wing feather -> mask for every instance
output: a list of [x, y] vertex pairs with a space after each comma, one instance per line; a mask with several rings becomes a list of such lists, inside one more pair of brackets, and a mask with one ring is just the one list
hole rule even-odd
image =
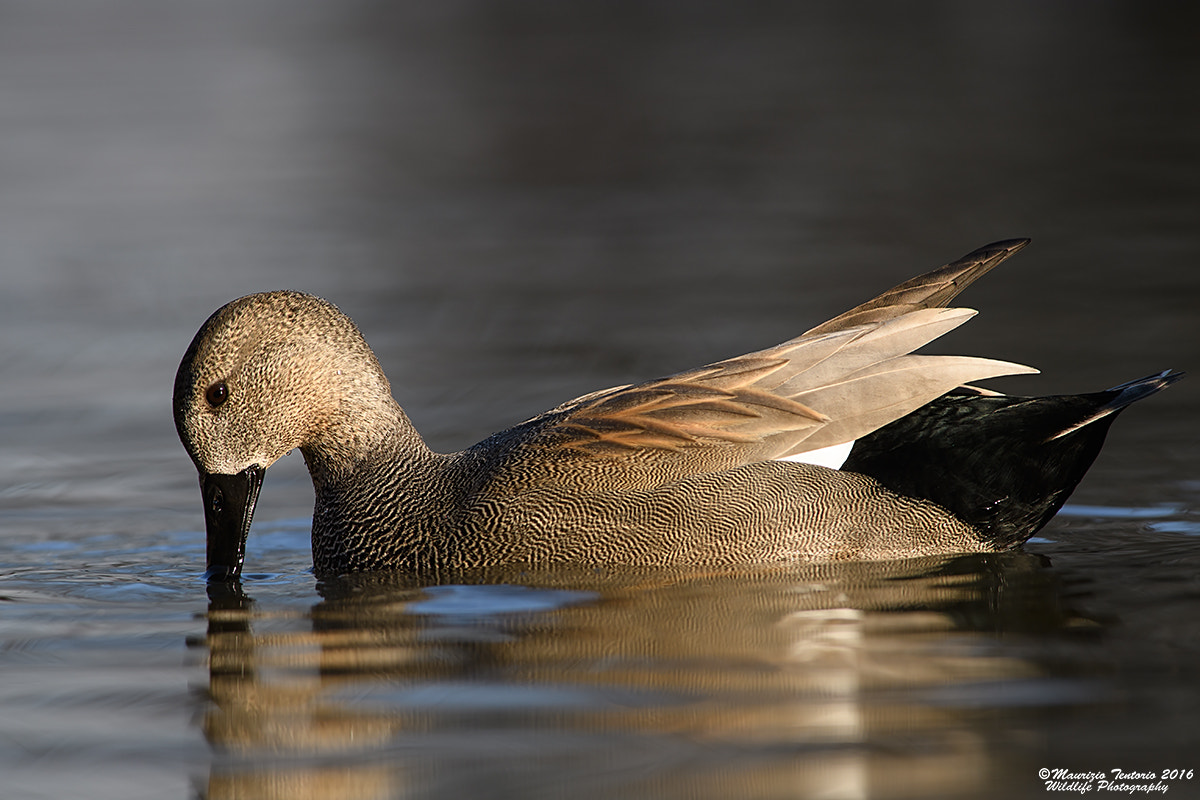
[[942, 308], [963, 288], [1025, 245], [1028, 240], [1011, 240], [984, 247], [951, 264], [908, 281], [794, 339], [769, 348], [654, 381], [592, 393], [556, 408], [536, 437], [542, 443], [591, 458], [618, 457], [637, 450], [640, 457], [672, 462], [680, 474], [704, 470], [723, 469], [754, 461], [784, 457], [857, 439], [966, 383], [1002, 375], [1037, 372], [1031, 368], [1002, 361], [961, 356], [916, 356], [911, 353], [973, 317], [974, 310]]
[[993, 243], [982, 247], [945, 266], [918, 276], [896, 286], [867, 302], [805, 332], [804, 336], [834, 331], [891, 318], [919, 308], [945, 307], [959, 293], [976, 280], [1029, 244], [1029, 238], [1020, 238]]

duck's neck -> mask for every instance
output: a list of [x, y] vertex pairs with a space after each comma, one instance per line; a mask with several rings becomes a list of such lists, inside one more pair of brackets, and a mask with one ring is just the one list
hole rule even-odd
[[301, 448], [314, 485], [315, 497], [312, 536], [314, 567], [319, 574], [338, 574], [353, 571], [401, 567], [407, 562], [425, 561], [435, 544], [437, 510], [447, 508], [444, 488], [447, 457], [430, 451], [401, 407], [389, 398], [389, 406], [368, 412], [360, 408], [348, 424], [328, 426], [321, 439]]

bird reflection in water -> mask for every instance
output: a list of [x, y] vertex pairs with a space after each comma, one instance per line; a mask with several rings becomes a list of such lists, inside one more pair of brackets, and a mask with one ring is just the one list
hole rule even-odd
[[1052, 680], [1019, 643], [1027, 637], [1070, 637], [1096, 628], [1062, 606], [1054, 573], [1038, 555], [1007, 553], [880, 562], [777, 566], [724, 570], [509, 570], [418, 577], [375, 573], [322, 582], [321, 601], [303, 615], [258, 607], [236, 583], [211, 585], [207, 636], [193, 646], [207, 651], [209, 678], [202, 730], [216, 753], [203, 795], [209, 798], [363, 798], [477, 796], [668, 797], [777, 797], [884, 798], [976, 794], [1016, 779], [1014, 763], [1036, 747], [1037, 710], [1088, 698], [1088, 681]]

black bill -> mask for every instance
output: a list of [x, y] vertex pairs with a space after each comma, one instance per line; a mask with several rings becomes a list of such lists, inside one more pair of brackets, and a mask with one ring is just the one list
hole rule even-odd
[[207, 540], [207, 569], [205, 575], [208, 581], [231, 581], [239, 578], [242, 568], [247, 537], [265, 470], [257, 466], [252, 466], [236, 474], [201, 474], [200, 481], [204, 506]]

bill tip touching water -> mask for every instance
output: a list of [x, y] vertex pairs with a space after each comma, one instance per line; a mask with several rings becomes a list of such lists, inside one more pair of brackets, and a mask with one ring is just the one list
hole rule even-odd
[[177, 433], [200, 473], [210, 581], [238, 578], [256, 501], [266, 468], [293, 449], [301, 450], [314, 484], [313, 563], [319, 575], [381, 569], [454, 569], [506, 564], [718, 564], [875, 559], [1000, 550], [1021, 545], [1059, 510], [1098, 454], [1109, 426], [1120, 410], [1183, 377], [1169, 370], [1092, 394], [1032, 398], [1008, 397], [970, 385], [993, 377], [1037, 371], [1021, 365], [977, 357], [916, 355], [912, 352], [965, 322], [976, 312], [947, 306], [962, 289], [1029, 243], [1019, 238], [992, 244], [904, 283], [782, 344], [656, 380], [598, 391], [565, 403], [455, 454], [430, 451], [395, 399], [378, 360], [353, 322], [325, 299], [278, 290], [242, 297], [220, 308], [202, 325], [182, 359], [174, 385], [173, 407]]

